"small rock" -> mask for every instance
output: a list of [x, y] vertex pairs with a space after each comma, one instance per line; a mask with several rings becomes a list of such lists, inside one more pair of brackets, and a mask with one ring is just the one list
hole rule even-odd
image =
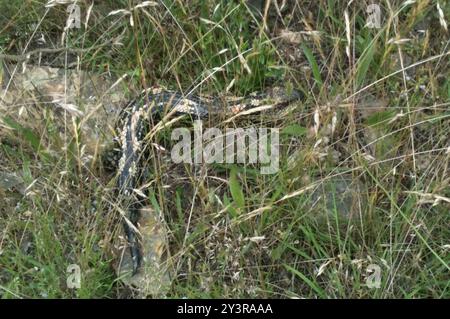
[[322, 216], [324, 212], [333, 218], [337, 212], [339, 218], [343, 218], [345, 220], [352, 220], [360, 217], [359, 206], [359, 201], [362, 201], [362, 208], [363, 210], [367, 203], [367, 188], [362, 183], [357, 181], [349, 174], [337, 176], [324, 180], [318, 187], [314, 189], [310, 197], [312, 209], [319, 209]]
[[138, 273], [132, 276], [132, 260], [127, 244], [118, 255], [121, 259], [116, 267], [116, 271], [119, 277], [124, 283], [132, 288], [136, 289], [141, 296], [164, 297], [167, 293], [171, 285], [170, 272], [170, 262], [164, 258], [168, 245], [165, 227], [157, 213], [153, 210], [149, 208], [143, 208], [141, 212], [138, 229], [141, 235], [141, 243], [142, 263]]

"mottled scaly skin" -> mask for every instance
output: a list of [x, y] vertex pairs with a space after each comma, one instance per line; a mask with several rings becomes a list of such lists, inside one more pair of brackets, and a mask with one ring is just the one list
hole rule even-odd
[[137, 98], [128, 103], [124, 108], [121, 123], [122, 128], [120, 133], [121, 155], [118, 173], [118, 188], [120, 197], [129, 200], [127, 207], [127, 219], [124, 223], [124, 228], [130, 248], [133, 265], [133, 275], [137, 272], [141, 263], [141, 257], [138, 238], [134, 228], [139, 218], [140, 203], [134, 191], [140, 175], [139, 159], [142, 149], [142, 140], [151, 123], [151, 119], [155, 119], [162, 113], [172, 111], [176, 114], [188, 114], [194, 119], [202, 119], [213, 113], [235, 114], [244, 110], [264, 105], [282, 105], [301, 98], [299, 92], [295, 91], [288, 93], [283, 88], [274, 88], [267, 92], [252, 94], [245, 98], [215, 97], [202, 97], [195, 95], [186, 96], [179, 92], [156, 88], [146, 90]]

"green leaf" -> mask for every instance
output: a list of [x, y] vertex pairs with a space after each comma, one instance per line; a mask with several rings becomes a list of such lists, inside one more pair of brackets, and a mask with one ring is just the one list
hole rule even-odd
[[297, 136], [297, 137], [305, 135], [307, 133], [308, 129], [297, 124], [293, 124], [291, 125], [287, 126], [280, 132], [283, 134], [293, 136]]
[[237, 172], [235, 168], [232, 168], [231, 170], [229, 182], [231, 195], [237, 207], [242, 208], [245, 206], [245, 199], [244, 194], [243, 192], [237, 176]]
[[232, 203], [228, 197], [227, 194], [224, 194], [223, 199], [223, 203], [227, 211], [228, 211], [232, 218], [235, 218], [239, 216], [238, 211], [234, 208]]
[[323, 83], [321, 76], [319, 67], [317, 62], [310, 48], [303, 44], [302, 43], [302, 48], [305, 55], [312, 69], [313, 75], [313, 76], [319, 87], [321, 87]]
[[158, 200], [157, 199], [155, 192], [152, 187], [149, 192], [149, 198], [152, 206], [158, 214], [159, 213], [161, 212], [161, 211]]
[[387, 110], [385, 111], [377, 112], [368, 117], [366, 121], [366, 124], [372, 126], [372, 125], [376, 125], [380, 123], [382, 123], [389, 120], [395, 116], [395, 111], [393, 110]]
[[24, 127], [11, 118], [9, 117], [3, 117], [3, 121], [12, 128], [18, 131], [31, 145], [33, 149], [37, 152], [39, 152], [40, 146], [40, 138], [37, 137], [31, 129]]
[[373, 60], [375, 49], [375, 42], [372, 42], [368, 47], [361, 57], [359, 58], [356, 76], [356, 83], [359, 88], [363, 83], [366, 78], [366, 75], [369, 68]]
[[450, 96], [450, 80], [447, 80], [447, 96]]
[[302, 273], [296, 269], [286, 264], [284, 264], [284, 266], [287, 270], [291, 272], [297, 276], [302, 280], [314, 291], [319, 295], [319, 297], [325, 298], [326, 296], [326, 294], [323, 289], [319, 287], [316, 283], [312, 281], [308, 278]]

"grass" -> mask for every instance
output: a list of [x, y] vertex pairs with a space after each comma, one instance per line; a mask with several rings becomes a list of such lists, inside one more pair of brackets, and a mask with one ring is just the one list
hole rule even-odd
[[[84, 49], [76, 66], [94, 73], [128, 75], [122, 89], [131, 97], [144, 87], [161, 85], [187, 92], [244, 94], [282, 83], [305, 92], [306, 98], [287, 109], [238, 119], [228, 124], [211, 117], [208, 127], [280, 127], [280, 170], [274, 175], [261, 175], [255, 165], [210, 165], [194, 173], [191, 167], [169, 163], [160, 156], [149, 157], [148, 204], [165, 217], [172, 260], [178, 266], [167, 298], [255, 297], [278, 298], [449, 298], [450, 119], [449, 34], [441, 23], [450, 16], [450, 7], [445, 1], [421, 0], [405, 6], [403, 1], [380, 1], [383, 22], [380, 29], [365, 28], [367, 0], [348, 5], [347, 1], [289, 1], [279, 14], [273, 1], [264, 16], [241, 1], [161, 1], [157, 5], [131, 11], [136, 2], [120, 0], [93, 4], [87, 27], [70, 30], [63, 45]], [[113, 172], [109, 172], [91, 146], [96, 143], [83, 129], [82, 122], [56, 110], [39, 98], [27, 108], [25, 121], [20, 106], [3, 103], [0, 125], [0, 174], [13, 174], [18, 180], [14, 187], [0, 184], [0, 298], [110, 298], [143, 296], [124, 287], [112, 269], [113, 249], [120, 232], [120, 214], [112, 207], [115, 202]], [[65, 6], [44, 8], [45, 1], [13, 1], [0, 5], [0, 53], [17, 55], [35, 48], [34, 39], [44, 34], [47, 47], [59, 46], [66, 17]], [[66, 282], [69, 264], [79, 265], [82, 274], [81, 289], [68, 289]], [[170, 129], [161, 129], [153, 141], [171, 150]], [[377, 276], [367, 270], [375, 265], [379, 270], [380, 288], [368, 288], [366, 280]], [[353, 196], [343, 197], [336, 178], [345, 178]], [[63, 53], [57, 53], [50, 61], [68, 69]], [[107, 15], [116, 9], [130, 9], [133, 26], [128, 14]], [[342, 201], [350, 202], [350, 214], [343, 214]], [[294, 32], [295, 38], [280, 35], [282, 30]], [[90, 3], [81, 2], [81, 12], [86, 13]], [[316, 203], [319, 196], [326, 198], [327, 204]], [[445, 16], [439, 19], [438, 2]]]

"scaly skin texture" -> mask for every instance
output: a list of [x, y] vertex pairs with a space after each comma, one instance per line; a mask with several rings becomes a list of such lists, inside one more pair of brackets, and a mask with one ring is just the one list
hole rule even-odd
[[141, 205], [134, 191], [140, 175], [139, 159], [141, 154], [144, 132], [148, 130], [154, 119], [163, 113], [173, 112], [177, 115], [185, 114], [189, 115], [194, 119], [204, 119], [210, 114], [224, 112], [228, 114], [235, 114], [248, 109], [264, 105], [272, 105], [276, 106], [283, 105], [301, 98], [301, 94], [296, 91], [288, 92], [281, 88], [273, 88], [269, 91], [264, 93], [255, 93], [243, 98], [219, 97], [202, 97], [195, 95], [186, 96], [179, 92], [156, 88], [146, 90], [137, 98], [128, 103], [124, 109], [121, 124], [122, 129], [120, 134], [121, 154], [119, 164], [117, 184], [120, 198], [126, 199], [127, 214], [124, 224], [124, 228], [129, 246], [133, 264], [133, 276], [139, 269], [142, 261], [138, 236], [136, 231]]

